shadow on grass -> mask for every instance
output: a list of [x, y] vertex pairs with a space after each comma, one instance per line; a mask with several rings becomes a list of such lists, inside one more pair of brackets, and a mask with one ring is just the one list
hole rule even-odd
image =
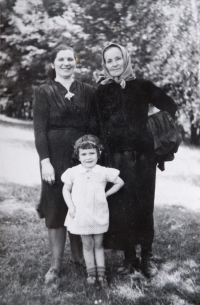
[[40, 186], [36, 186], [32, 187], [13, 183], [0, 183], [0, 202], [2, 202], [9, 199], [15, 199], [16, 202], [20, 202], [31, 203], [34, 205], [36, 202], [37, 204], [40, 194]]
[[[34, 305], [57, 305], [96, 304], [127, 305], [131, 304], [142, 305], [176, 305], [199, 304], [200, 296], [200, 244], [199, 235], [200, 229], [199, 214], [176, 206], [168, 206], [156, 207], [155, 214], [155, 223], [154, 260], [159, 270], [158, 275], [149, 281], [139, 272], [123, 277], [116, 276], [116, 270], [123, 258], [122, 251], [106, 251], [107, 274], [109, 284], [108, 288], [103, 290], [97, 285], [91, 288], [86, 285], [86, 270], [69, 265], [70, 254], [69, 243], [67, 239], [63, 263], [63, 271], [59, 281], [49, 286], [44, 286], [44, 276], [50, 266], [50, 256], [47, 233], [43, 220], [39, 220], [33, 209], [27, 209], [27, 205], [34, 207], [39, 197], [39, 187], [33, 188], [13, 184], [9, 185], [0, 184], [1, 196], [0, 208], [4, 205], [5, 209], [0, 210], [1, 225], [0, 258], [0, 277], [1, 305], [25, 304]], [[15, 201], [14, 213], [7, 212], [5, 202], [11, 199]], [[140, 250], [138, 246], [138, 255]]]

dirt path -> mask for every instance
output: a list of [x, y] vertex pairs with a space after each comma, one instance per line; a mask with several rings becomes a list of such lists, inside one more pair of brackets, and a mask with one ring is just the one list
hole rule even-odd
[[36, 185], [40, 183], [39, 164], [39, 160], [35, 148], [34, 143], [34, 139], [33, 130], [17, 126], [10, 126], [3, 124], [5, 123], [0, 122], [0, 182], [11, 182], [19, 184], [31, 186]]
[[200, 149], [192, 149], [188, 147], [181, 146], [178, 152], [175, 156], [175, 160], [172, 162], [165, 162], [166, 171], [162, 172], [158, 169], [157, 171], [156, 194], [155, 199], [155, 204], [179, 205], [189, 209], [196, 210], [200, 210]]
[[[166, 163], [166, 170], [163, 172], [157, 169], [157, 176], [155, 202], [156, 205], [178, 205], [183, 206], [189, 209], [196, 210], [200, 210], [200, 151], [196, 149], [192, 149], [187, 147], [180, 147], [178, 152], [174, 161]], [[35, 149], [33, 131], [31, 128], [21, 127], [17, 124], [9, 126], [8, 123], [0, 121], [0, 182], [11, 182], [23, 185], [32, 186], [40, 184], [39, 163], [38, 156]]]

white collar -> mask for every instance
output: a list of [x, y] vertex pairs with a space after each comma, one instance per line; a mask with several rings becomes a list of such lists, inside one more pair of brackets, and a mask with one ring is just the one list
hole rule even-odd
[[[82, 164], [79, 164], [77, 167], [77, 168], [80, 174], [81, 172], [82, 174], [87, 172], [88, 170], [88, 169], [83, 167]], [[101, 166], [100, 166], [97, 164], [90, 170], [94, 173], [99, 173], [101, 170]]]

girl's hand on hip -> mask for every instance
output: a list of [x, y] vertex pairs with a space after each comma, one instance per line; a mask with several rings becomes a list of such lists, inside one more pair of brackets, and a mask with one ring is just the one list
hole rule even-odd
[[73, 206], [69, 208], [69, 211], [68, 211], [71, 218], [74, 218], [76, 213], [76, 209], [75, 206]]
[[50, 162], [49, 158], [48, 158], [41, 160], [41, 166], [42, 166], [41, 170], [42, 174], [42, 179], [51, 185], [53, 185], [55, 182], [55, 171], [51, 163]]

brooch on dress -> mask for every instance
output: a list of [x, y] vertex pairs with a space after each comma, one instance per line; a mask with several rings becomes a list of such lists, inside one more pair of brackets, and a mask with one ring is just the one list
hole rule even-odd
[[65, 96], [65, 98], [69, 99], [70, 100], [75, 94], [69, 91], [68, 92]]

